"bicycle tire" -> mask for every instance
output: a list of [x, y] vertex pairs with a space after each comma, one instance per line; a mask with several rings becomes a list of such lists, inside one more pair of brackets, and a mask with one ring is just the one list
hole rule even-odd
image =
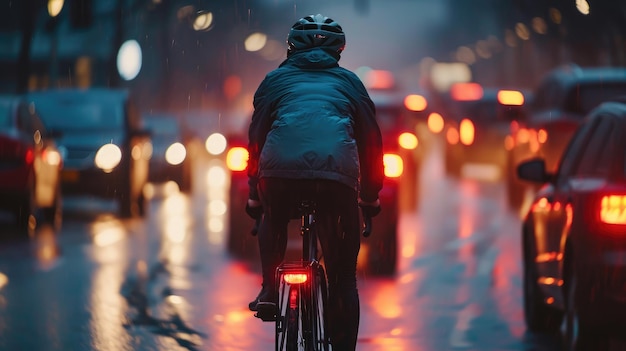
[[279, 299], [280, 315], [279, 317], [280, 323], [276, 323], [276, 351], [295, 351], [304, 350], [303, 346], [302, 327], [301, 294], [300, 286], [285, 284], [282, 287]]
[[326, 310], [328, 297], [327, 294], [327, 282], [324, 267], [320, 265], [315, 268], [313, 275], [314, 279], [311, 285], [312, 291], [310, 302], [312, 305], [310, 310], [311, 312], [311, 324], [312, 328], [311, 332], [312, 338], [312, 351], [329, 351], [330, 343], [327, 331], [327, 321]]

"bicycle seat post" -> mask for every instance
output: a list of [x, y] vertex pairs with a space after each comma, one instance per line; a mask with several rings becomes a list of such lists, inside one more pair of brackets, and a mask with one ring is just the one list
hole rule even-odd
[[301, 224], [301, 233], [303, 241], [302, 244], [303, 251], [302, 252], [302, 258], [304, 262], [311, 262], [317, 259], [317, 237], [310, 227], [314, 224], [315, 203], [310, 201], [305, 200], [300, 204]]

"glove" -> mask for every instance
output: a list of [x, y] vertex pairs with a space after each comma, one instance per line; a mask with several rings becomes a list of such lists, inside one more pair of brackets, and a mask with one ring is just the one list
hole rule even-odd
[[257, 201], [249, 199], [246, 204], [245, 210], [249, 217], [250, 217], [255, 220], [260, 219], [263, 214], [263, 207], [261, 206], [259, 201]]
[[359, 206], [361, 209], [363, 216], [372, 218], [376, 216], [381, 212], [381, 208], [379, 199], [377, 199], [377, 200], [373, 202], [369, 202], [359, 201]]

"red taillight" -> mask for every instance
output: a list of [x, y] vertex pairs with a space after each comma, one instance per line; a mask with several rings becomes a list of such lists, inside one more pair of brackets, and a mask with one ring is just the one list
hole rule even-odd
[[284, 274], [283, 278], [286, 283], [294, 285], [299, 284], [305, 283], [308, 279], [308, 275], [305, 273], [288, 273]]
[[29, 148], [25, 151], [24, 155], [24, 159], [25, 163], [29, 165], [33, 163], [35, 158], [35, 155], [33, 150]]
[[611, 224], [617, 224], [622, 225], [626, 224], [626, 195], [606, 195], [601, 198], [600, 205], [600, 221], [604, 223]]
[[228, 168], [232, 171], [244, 171], [247, 167], [249, 156], [247, 149], [243, 147], [232, 147], [228, 152], [226, 158], [226, 164]]

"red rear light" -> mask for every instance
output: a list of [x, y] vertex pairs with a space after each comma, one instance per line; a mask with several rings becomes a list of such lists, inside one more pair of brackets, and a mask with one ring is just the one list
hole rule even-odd
[[294, 285], [299, 284], [305, 283], [308, 279], [308, 274], [303, 272], [298, 272], [300, 273], [288, 273], [284, 274], [283, 279], [286, 283]]
[[600, 221], [607, 224], [617, 224], [622, 225], [626, 224], [626, 195], [606, 195], [601, 198], [600, 205]]
[[450, 94], [453, 99], [457, 101], [469, 101], [480, 100], [483, 96], [484, 93], [481, 85], [477, 83], [456, 83], [451, 86], [450, 90]]
[[229, 170], [234, 171], [244, 171], [247, 167], [249, 156], [247, 149], [243, 147], [232, 147], [228, 152], [226, 158], [226, 164]]
[[25, 163], [29, 165], [33, 163], [35, 158], [35, 155], [33, 150], [29, 148], [28, 148], [24, 154], [24, 159]]

